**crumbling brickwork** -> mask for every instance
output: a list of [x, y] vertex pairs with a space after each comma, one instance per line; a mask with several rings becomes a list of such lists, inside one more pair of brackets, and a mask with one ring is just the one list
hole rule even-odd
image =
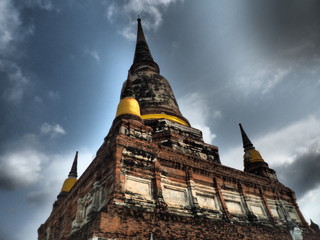
[[[75, 185], [67, 197], [56, 202], [51, 217], [39, 228], [39, 240], [74, 239], [114, 239], [149, 239], [152, 232], [154, 239], [262, 239], [291, 239], [286, 223], [285, 214], [289, 214], [291, 218], [303, 231], [306, 239], [315, 239], [297, 206], [294, 193], [276, 180], [247, 173], [221, 165], [216, 147], [201, 142], [201, 132], [195, 129], [186, 130], [178, 124], [168, 120], [143, 122], [129, 116], [116, 118], [104, 143], [98, 151], [96, 157]], [[175, 147], [178, 142], [182, 143], [179, 148]], [[171, 138], [171, 145], [166, 143]], [[185, 134], [177, 134], [182, 130]]]

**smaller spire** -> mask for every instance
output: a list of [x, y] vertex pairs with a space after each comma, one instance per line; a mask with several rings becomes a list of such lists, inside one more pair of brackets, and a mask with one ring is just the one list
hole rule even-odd
[[76, 151], [75, 157], [70, 171], [67, 180], [66, 178], [63, 184], [60, 192], [58, 196], [57, 195], [58, 199], [65, 197], [75, 184], [77, 181], [77, 165], [78, 155], [78, 151]]
[[242, 135], [243, 147], [245, 149], [254, 149], [254, 147], [252, 143], [245, 132], [241, 124], [242, 123], [239, 123], [241, 134]]
[[78, 174], [77, 176], [77, 165], [78, 155], [78, 151], [76, 151], [75, 157], [70, 171], [68, 177], [72, 177], [77, 178]]
[[241, 132], [243, 144], [244, 152], [245, 152], [244, 157], [244, 163], [245, 169], [250, 165], [255, 164], [258, 162], [264, 162], [264, 161], [259, 152], [260, 151], [257, 151], [248, 137], [245, 132], [241, 124], [239, 124]]
[[271, 178], [275, 180], [277, 180], [276, 172], [272, 169], [268, 167], [268, 165], [264, 160], [261, 155], [259, 151], [255, 149], [255, 148], [245, 132], [241, 124], [239, 124], [241, 132], [243, 144], [244, 152], [244, 171], [247, 172], [262, 176]]

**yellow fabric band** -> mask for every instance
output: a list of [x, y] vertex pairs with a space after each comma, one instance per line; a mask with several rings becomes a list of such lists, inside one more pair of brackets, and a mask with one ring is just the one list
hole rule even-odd
[[187, 126], [191, 126], [188, 123], [181, 119], [177, 117], [171, 115], [163, 114], [145, 114], [147, 115], [142, 115], [141, 118], [145, 120], [148, 119], [167, 119], [181, 124]]

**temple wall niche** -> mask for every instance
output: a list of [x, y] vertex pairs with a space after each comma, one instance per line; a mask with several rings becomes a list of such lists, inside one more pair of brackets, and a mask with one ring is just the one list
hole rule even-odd
[[164, 200], [169, 207], [190, 207], [191, 203], [190, 204], [191, 195], [186, 183], [181, 181], [172, 181], [165, 177], [166, 176], [161, 176], [161, 186]]
[[259, 218], [262, 219], [267, 219], [268, 217], [266, 211], [266, 210], [262, 201], [260, 197], [258, 196], [250, 195], [246, 195], [245, 199], [246, 199], [249, 209], [250, 210]]
[[186, 187], [180, 187], [172, 185], [168, 185], [164, 184], [162, 188], [163, 190], [163, 196], [165, 201], [168, 205], [173, 206], [179, 207], [184, 206], [182, 207], [190, 206], [188, 195], [188, 192]]
[[151, 180], [137, 177], [136, 176], [128, 175], [126, 176], [125, 187], [126, 197], [129, 198], [135, 198], [135, 197], [144, 199], [148, 200], [152, 200], [152, 195]]
[[199, 207], [207, 209], [216, 210], [221, 210], [221, 205], [218, 199], [217, 193], [213, 187], [204, 185], [202, 184], [196, 184], [195, 186], [196, 198], [198, 202], [199, 206]]
[[226, 204], [229, 212], [233, 214], [240, 215], [246, 214], [245, 213], [245, 211], [244, 204], [241, 197], [239, 192], [224, 190], [222, 190], [222, 194]]

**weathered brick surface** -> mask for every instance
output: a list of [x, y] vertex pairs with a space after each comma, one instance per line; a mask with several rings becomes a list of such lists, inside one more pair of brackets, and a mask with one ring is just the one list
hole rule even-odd
[[[203, 149], [207, 148], [207, 144], [200, 142], [201, 136], [195, 131], [178, 135], [179, 127], [170, 124], [148, 121], [149, 126], [137, 118], [116, 118], [113, 126], [93, 161], [66, 197], [57, 201], [49, 218], [39, 229], [39, 240], [83, 240], [90, 239], [94, 236], [104, 239], [149, 239], [151, 231], [155, 239], [214, 239], [225, 240], [241, 239], [252, 240], [277, 239], [281, 240], [290, 239], [290, 234], [283, 219], [276, 218], [270, 209], [268, 204], [269, 200], [285, 201], [296, 209], [301, 221], [297, 223], [304, 232], [304, 239], [316, 240], [320, 234], [312, 233], [300, 212], [296, 203], [294, 192], [280, 183], [276, 180], [247, 173], [221, 165], [215, 145], [208, 148], [215, 150], [216, 156], [212, 159], [204, 157], [198, 153], [204, 153]], [[164, 184], [170, 184], [182, 187], [190, 196], [185, 207], [169, 206], [164, 197]], [[197, 190], [194, 186], [201, 186], [212, 191], [212, 196], [219, 204], [219, 210], [201, 208], [197, 201]], [[261, 200], [266, 212], [266, 218], [261, 220], [250, 219], [248, 196], [255, 197]], [[243, 214], [236, 214], [231, 212], [225, 199], [225, 193], [236, 194], [243, 204], [244, 210]], [[85, 211], [89, 212], [80, 228], [73, 230], [72, 225], [79, 213], [78, 200], [89, 198], [88, 207]], [[137, 184], [150, 187], [150, 195], [143, 196], [138, 188], [132, 192], [127, 190], [126, 181], [131, 176], [138, 179]], [[95, 208], [93, 206], [95, 191], [93, 186], [98, 181], [104, 190], [102, 197], [99, 201], [103, 204]], [[163, 139], [172, 139], [177, 142], [182, 142], [188, 138], [188, 144], [183, 144], [181, 149], [163, 145]], [[164, 132], [165, 136], [160, 140], [159, 134]], [[196, 146], [191, 145], [193, 141], [197, 142]], [[208, 150], [207, 155], [213, 154]], [[193, 133], [193, 140], [189, 137]], [[161, 126], [166, 131], [161, 131]], [[193, 151], [187, 150], [194, 147]]]
[[[100, 228], [95, 232], [95, 236], [105, 239], [129, 240], [149, 240], [152, 232], [154, 239], [160, 240], [169, 240], [167, 239], [178, 240], [187, 239], [194, 240], [198, 239], [215, 240], [277, 240], [291, 240], [290, 234], [288, 229], [275, 226], [253, 225], [237, 223], [232, 223], [224, 221], [214, 221], [207, 219], [185, 217], [162, 213], [148, 212], [140, 209], [128, 209], [124, 207], [110, 206], [106, 212], [102, 212], [100, 216]], [[88, 228], [84, 228], [67, 240], [86, 239]], [[319, 239], [319, 235], [312, 233], [304, 233], [304, 239], [309, 240], [314, 240]]]

